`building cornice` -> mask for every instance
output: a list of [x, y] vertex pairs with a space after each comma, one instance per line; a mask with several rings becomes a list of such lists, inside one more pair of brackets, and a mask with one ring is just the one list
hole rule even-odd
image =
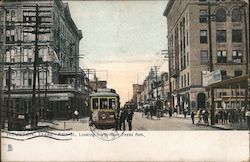
[[169, 0], [168, 4], [167, 5], [163, 14], [166, 18], [170, 12], [170, 10], [171, 10], [174, 3], [174, 0]]

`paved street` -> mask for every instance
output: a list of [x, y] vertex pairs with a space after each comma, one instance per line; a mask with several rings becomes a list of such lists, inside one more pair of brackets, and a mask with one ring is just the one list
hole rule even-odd
[[[142, 115], [139, 111], [134, 113], [133, 121], [132, 126], [133, 124], [133, 130], [143, 131], [146, 130], [156, 131], [157, 130], [218, 130], [218, 129], [205, 126], [201, 125], [197, 126], [192, 124], [191, 121], [190, 117], [185, 118], [181, 117], [171, 117], [173, 118], [166, 117], [162, 117], [159, 121], [154, 115], [153, 119], [148, 118], [144, 117], [142, 119]], [[62, 130], [64, 129], [74, 131], [85, 131], [90, 130], [88, 124], [88, 118], [82, 118], [78, 120], [80, 121], [68, 120], [56, 120], [52, 122], [54, 123], [40, 123], [40, 125], [48, 125], [52, 128], [54, 128], [58, 130]]]
[[193, 125], [191, 119], [187, 117], [186, 119], [183, 117], [171, 117], [173, 118], [165, 117], [161, 117], [161, 119], [159, 121], [154, 115], [153, 120], [149, 118], [150, 119], [143, 117], [142, 119], [142, 114], [137, 112], [134, 114], [133, 123], [133, 130], [174, 130], [218, 130], [218, 129], [205, 126], [201, 125], [197, 126], [198, 125]]

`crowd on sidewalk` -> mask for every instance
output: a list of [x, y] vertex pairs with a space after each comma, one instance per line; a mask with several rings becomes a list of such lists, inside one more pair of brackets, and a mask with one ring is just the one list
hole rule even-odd
[[[222, 128], [235, 129], [249, 129], [250, 131], [250, 109], [245, 110], [245, 106], [240, 109], [229, 109], [217, 108], [214, 113], [214, 126], [217, 126]], [[198, 125], [200, 124], [208, 126], [212, 124], [210, 123], [211, 113], [209, 109], [201, 108], [196, 111], [191, 111], [189, 114], [187, 109], [182, 110], [182, 114], [178, 113], [178, 107], [174, 107], [172, 111], [172, 109], [166, 109], [162, 111], [163, 115], [161, 116], [168, 116], [169, 118], [173, 117], [177, 118], [191, 118], [192, 122], [192, 124], [196, 124]], [[147, 113], [146, 109], [142, 111], [142, 116], [148, 116], [146, 115], [151, 113], [152, 112]]]
[[[219, 108], [221, 109], [216, 109], [214, 115], [214, 125], [217, 126], [234, 129], [240, 129], [244, 128], [246, 129], [250, 129], [250, 109], [249, 109], [245, 111], [245, 110], [244, 106], [242, 109], [225, 109]], [[198, 110], [196, 113], [196, 117], [198, 118], [198, 122], [195, 124], [204, 124], [208, 126], [209, 124], [209, 118], [211, 118], [211, 114], [208, 109], [198, 109]], [[192, 123], [194, 124], [194, 120], [192, 116], [194, 116], [194, 112], [191, 112]], [[246, 126], [246, 127], [243, 126], [247, 125]]]

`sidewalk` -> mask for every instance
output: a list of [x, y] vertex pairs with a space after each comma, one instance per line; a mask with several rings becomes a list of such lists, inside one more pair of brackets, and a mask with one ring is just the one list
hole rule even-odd
[[[248, 130], [247, 124], [245, 120], [245, 123], [243, 120], [241, 125], [240, 121], [239, 123], [233, 123], [223, 124], [219, 124], [211, 125], [210, 123], [210, 119], [209, 121], [209, 126], [211, 127], [220, 129], [225, 130]], [[190, 115], [186, 115], [186, 118], [184, 118], [184, 115], [182, 114], [178, 114], [176, 118], [176, 116], [172, 116], [172, 118], [185, 119], [186, 119], [191, 120], [191, 116]], [[202, 122], [198, 125], [202, 125], [206, 126], [205, 123]], [[197, 117], [195, 117], [195, 121], [197, 122], [198, 121]], [[169, 115], [165, 115], [164, 117], [169, 117]]]
[[78, 130], [76, 131], [84, 130], [88, 130], [88, 121], [89, 121], [88, 117], [83, 117], [85, 118], [80, 118], [77, 122], [77, 120], [70, 119], [66, 120], [53, 120], [52, 122], [50, 121], [40, 121], [38, 124], [39, 127], [48, 127], [48, 129], [53, 130], [63, 131], [72, 130]]
[[[221, 124], [217, 124], [213, 125], [209, 124], [210, 127], [216, 128], [224, 130], [248, 130], [247, 124], [246, 122], [242, 122], [242, 124], [238, 123]], [[200, 123], [199, 125], [205, 125], [204, 123]]]

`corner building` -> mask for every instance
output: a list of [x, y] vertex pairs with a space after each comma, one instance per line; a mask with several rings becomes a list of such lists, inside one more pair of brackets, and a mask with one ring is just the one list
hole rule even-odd
[[[188, 107], [190, 111], [195, 111], [199, 108], [209, 107], [208, 94], [202, 85], [202, 71], [210, 71], [210, 66], [209, 45], [211, 45], [212, 60], [213, 70], [221, 69], [222, 79], [232, 78], [246, 74], [246, 65], [247, 61], [246, 52], [246, 48], [249, 44], [245, 36], [249, 30], [248, 22], [250, 18], [246, 15], [248, 6], [243, 0], [173, 0], [169, 0], [164, 13], [167, 19], [169, 65], [170, 71], [169, 71], [171, 86], [170, 85], [171, 95], [171, 105], [174, 106], [179, 105], [179, 113], [182, 113], [184, 107]], [[211, 21], [211, 42], [209, 42], [209, 16]], [[215, 96], [222, 94], [219, 92], [215, 92]], [[210, 16], [209, 13], [209, 4], [210, 6]]]
[[41, 17], [38, 21], [40, 25], [37, 44], [38, 52], [38, 59], [36, 69], [36, 112], [39, 118], [66, 118], [71, 117], [75, 109], [78, 109], [81, 115], [86, 115], [87, 111], [87, 91], [89, 91], [89, 81], [84, 72], [79, 66], [79, 44], [82, 37], [82, 32], [76, 26], [71, 17], [68, 4], [64, 3], [60, 0], [49, 0], [37, 1], [25, 0], [21, 1], [17, 0], [5, 1], [3, 2], [0, 14], [2, 27], [1, 32], [5, 36], [1, 40], [4, 46], [4, 76], [3, 80], [5, 105], [2, 111], [8, 119], [18, 120], [19, 117], [27, 119], [34, 113], [34, 107], [32, 104], [32, 96], [35, 53], [36, 48], [35, 43], [35, 36], [34, 32], [36, 23], [36, 5], [38, 6], [39, 14]]

